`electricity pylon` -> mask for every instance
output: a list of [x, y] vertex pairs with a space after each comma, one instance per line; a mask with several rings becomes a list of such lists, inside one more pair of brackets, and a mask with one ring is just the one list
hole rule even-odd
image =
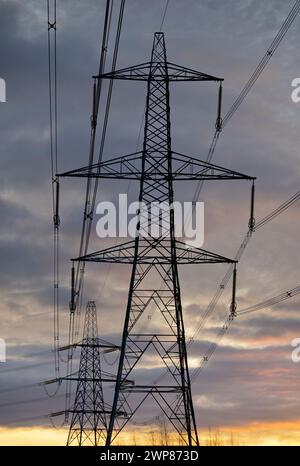
[[[234, 171], [172, 151], [171, 145], [169, 87], [171, 82], [194, 81], [212, 81], [221, 83], [222, 79], [167, 62], [164, 33], [155, 33], [150, 62], [101, 75], [97, 79], [112, 79], [146, 81], [147, 93], [143, 150], [141, 151], [64, 173], [59, 176], [135, 180], [139, 181], [139, 206], [135, 240], [74, 259], [83, 262], [104, 262], [124, 264], [132, 264], [132, 268], [115, 390], [106, 443], [110, 445], [141, 406], [152, 398], [187, 445], [198, 445], [198, 439], [189, 374], [178, 267], [182, 264], [236, 263], [230, 259], [202, 249], [190, 246], [175, 237], [173, 182], [183, 180], [253, 180], [253, 178]], [[164, 367], [167, 373], [164, 384], [147, 383], [143, 362], [154, 367]], [[137, 330], [137, 322], [141, 320], [146, 310], [153, 306], [156, 313], [146, 333]], [[159, 205], [161, 209], [154, 226], [149, 213], [153, 204]], [[232, 315], [235, 311], [235, 278], [233, 288]], [[72, 303], [78, 290], [72, 289]], [[219, 111], [217, 125], [221, 125], [219, 100]], [[134, 380], [135, 384], [129, 384], [129, 377]]]
[[67, 446], [73, 445], [84, 446], [96, 446], [105, 444], [107, 436], [108, 420], [111, 413], [111, 406], [104, 402], [103, 391], [103, 383], [115, 383], [117, 377], [101, 369], [101, 351], [106, 352], [112, 352], [120, 350], [118, 346], [99, 338], [98, 334], [96, 305], [94, 301], [88, 301], [86, 308], [82, 340], [71, 345], [59, 347], [58, 351], [73, 350], [77, 347], [81, 348], [79, 367], [78, 371], [63, 377], [58, 378], [45, 381], [42, 385], [47, 385], [57, 383], [61, 384], [64, 380], [68, 383], [77, 382], [73, 407], [69, 408], [69, 402], [71, 398], [71, 393], [67, 389], [66, 402], [66, 409], [62, 411], [51, 413], [50, 418], [65, 416], [65, 423], [67, 423], [71, 414], [71, 419], [67, 442]]
[[74, 444], [80, 446], [85, 445], [96, 446], [105, 442], [107, 430], [107, 420], [106, 415], [110, 412], [105, 409], [103, 393], [100, 357], [100, 349], [101, 345], [98, 336], [96, 306], [94, 300], [87, 303], [82, 342], [76, 346], [81, 346], [80, 365], [77, 380], [77, 387], [75, 396], [74, 407], [70, 411], [72, 415], [67, 443], [67, 447]]

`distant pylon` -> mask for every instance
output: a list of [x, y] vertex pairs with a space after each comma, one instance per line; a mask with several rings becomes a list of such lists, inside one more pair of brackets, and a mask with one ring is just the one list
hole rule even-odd
[[81, 346], [81, 351], [80, 362], [74, 406], [71, 410], [72, 416], [67, 442], [67, 446], [71, 445], [86, 445], [95, 446], [105, 442], [107, 429], [106, 414], [104, 404], [102, 383], [100, 357], [100, 347], [98, 335], [96, 306], [94, 300], [87, 303], [82, 343], [76, 346]]

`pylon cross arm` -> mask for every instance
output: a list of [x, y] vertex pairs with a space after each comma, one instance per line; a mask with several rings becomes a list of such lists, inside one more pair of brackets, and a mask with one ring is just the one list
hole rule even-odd
[[141, 171], [142, 155], [142, 151], [113, 158], [104, 162], [91, 165], [58, 174], [59, 177], [87, 177], [96, 178], [135, 179], [139, 179]]
[[[167, 252], [170, 248], [170, 241], [167, 239], [159, 239], [156, 243], [156, 247], [153, 247], [153, 243], [149, 243], [148, 240], [139, 238], [139, 255], [136, 259], [135, 252], [135, 240], [131, 241], [86, 255], [73, 260], [79, 261], [94, 262], [119, 263], [132, 264], [135, 260], [141, 264], [160, 264], [169, 265], [172, 259]], [[234, 263], [235, 261], [220, 255], [202, 249], [189, 246], [182, 241], [176, 240], [177, 262], [179, 265], [188, 264], [221, 263]]]
[[107, 73], [96, 76], [92, 78], [105, 79], [134, 80], [139, 81], [160, 81], [164, 80], [180, 82], [181, 81], [211, 81], [218, 82], [223, 81], [223, 79], [185, 67], [168, 62], [166, 62], [166, 66], [161, 66], [161, 62], [152, 61], [152, 62], [143, 63]]
[[[169, 173], [160, 162], [162, 157], [166, 157], [163, 151], [152, 154], [145, 154], [148, 161], [147, 155], [151, 155], [153, 159], [146, 171], [142, 172], [143, 151], [114, 158], [106, 161], [59, 174], [60, 177], [83, 177], [109, 179], [113, 179], [140, 180], [142, 176], [149, 181], [168, 180], [171, 176], [173, 180], [179, 181], [190, 180], [229, 180], [240, 179], [253, 180], [255, 178], [227, 168], [176, 152], [171, 152], [172, 164], [172, 174]], [[157, 159], [157, 163], [153, 162]]]

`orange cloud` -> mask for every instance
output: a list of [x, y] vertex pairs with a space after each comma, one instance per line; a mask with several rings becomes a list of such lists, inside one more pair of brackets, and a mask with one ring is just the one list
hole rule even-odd
[[[259, 423], [255, 422], [240, 426], [224, 426], [212, 431], [199, 431], [200, 441], [202, 445], [228, 445], [251, 446], [270, 446], [274, 445], [291, 446], [300, 446], [300, 419], [281, 422], [263, 422]], [[67, 437], [67, 428], [56, 429], [48, 427], [16, 427], [10, 428], [2, 427], [0, 430], [0, 446], [9, 446], [18, 445], [27, 446], [31, 445], [36, 446], [58, 446], [65, 445]], [[127, 445], [149, 445], [153, 444], [157, 445], [161, 444], [162, 439], [161, 434], [157, 431], [151, 431], [151, 426], [147, 426], [147, 433], [144, 428], [140, 428], [124, 433], [118, 444]], [[177, 435], [170, 433], [168, 437], [170, 445], [176, 443]]]

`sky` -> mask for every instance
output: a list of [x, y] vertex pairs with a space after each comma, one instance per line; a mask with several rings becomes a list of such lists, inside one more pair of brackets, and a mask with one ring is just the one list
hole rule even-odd
[[[7, 361], [0, 364], [0, 444], [65, 444], [68, 429], [56, 418], [54, 428], [46, 415], [64, 408], [64, 388], [60, 388], [55, 396], [49, 398], [39, 382], [55, 377], [51, 350], [53, 342], [53, 247], [50, 162], [49, 157], [49, 122], [46, 1], [0, 0], [0, 77], [6, 81], [7, 103], [0, 103], [1, 156], [0, 161], [1, 262], [0, 271], [1, 310], [0, 335], [7, 345]], [[214, 355], [192, 386], [200, 438], [208, 438], [210, 432], [218, 432], [226, 438], [232, 434], [239, 444], [300, 444], [299, 365], [291, 360], [292, 340], [300, 337], [299, 298], [295, 297], [274, 307], [236, 318]], [[291, 81], [299, 76], [300, 62], [299, 52], [300, 16], [297, 19], [249, 95], [222, 133], [213, 162], [257, 178], [255, 217], [259, 220], [299, 190], [299, 130], [300, 105], [291, 100]], [[224, 78], [224, 113], [228, 110], [268, 47], [293, 5], [293, 1], [263, 0], [170, 0], [163, 27], [169, 61]], [[98, 70], [105, 1], [58, 0], [57, 36], [58, 58], [58, 114], [59, 170], [70, 170], [87, 164], [88, 156], [93, 76]], [[295, 205], [254, 234], [238, 266], [237, 302], [240, 310], [299, 285], [299, 205]], [[218, 89], [216, 83], [172, 84], [171, 92], [172, 144], [176, 151], [205, 160], [214, 130]], [[233, 258], [246, 233], [249, 214], [250, 182], [229, 181], [225, 183], [207, 182], [201, 194], [205, 207], [205, 249]], [[130, 275], [128, 266], [92, 264], [88, 267], [84, 299], [95, 299], [97, 306], [100, 335], [110, 341], [120, 342]], [[66, 344], [68, 336], [68, 303], [70, 295], [70, 258], [77, 257], [84, 196], [84, 180], [64, 180], [61, 187], [60, 296], [60, 345]], [[145, 85], [118, 81], [114, 87], [104, 155], [105, 159], [135, 151], [145, 103]], [[165, 0], [126, 0], [117, 69], [146, 61], [150, 55], [154, 31], [160, 30]], [[200, 265], [180, 269], [182, 296], [187, 337], [192, 335], [227, 269], [225, 265], [211, 266]], [[190, 368], [196, 368], [220, 329], [229, 312], [230, 292], [228, 288], [202, 331], [196, 337], [189, 350]], [[153, 406], [147, 405], [126, 435], [142, 438], [153, 414]], [[103, 181], [97, 199], [114, 200], [119, 192], [126, 192], [127, 184]], [[139, 376], [150, 382], [158, 376], [161, 368], [154, 365], [151, 355], [139, 369]], [[191, 200], [196, 186], [191, 182], [176, 191], [178, 199]], [[90, 252], [104, 247], [93, 227]], [[111, 371], [116, 370], [115, 355], [107, 355], [104, 364]], [[112, 41], [108, 49], [108, 70], [112, 59]], [[138, 189], [132, 184], [129, 196], [136, 198]], [[49, 386], [49, 394], [54, 394], [56, 386]], [[100, 106], [100, 123], [105, 108]], [[61, 374], [66, 369], [62, 361]]]

